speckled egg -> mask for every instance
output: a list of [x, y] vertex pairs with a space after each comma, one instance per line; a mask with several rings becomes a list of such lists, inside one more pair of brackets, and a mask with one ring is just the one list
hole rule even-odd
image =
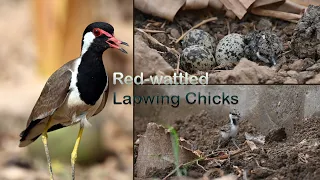
[[202, 30], [198, 29], [193, 29], [195, 30], [191, 30], [184, 38], [182, 42], [182, 48], [184, 49], [190, 46], [195, 45], [200, 45], [204, 47], [210, 52], [214, 53], [215, 52], [216, 44], [216, 39], [208, 33]]
[[233, 33], [231, 34], [230, 34], [221, 39], [217, 46], [215, 55], [217, 64], [219, 65], [231, 62], [236, 62], [240, 60], [240, 59], [244, 57], [244, 40], [242, 35], [241, 34]]
[[214, 67], [216, 66], [215, 58], [214, 57], [212, 53], [207, 50], [206, 49], [205, 47], [198, 45], [194, 45], [192, 46], [186, 47], [183, 51], [181, 55], [180, 64], [182, 69], [187, 72], [189, 73], [193, 73], [197, 71], [198, 70], [202, 71], [206, 71], [210, 70]]

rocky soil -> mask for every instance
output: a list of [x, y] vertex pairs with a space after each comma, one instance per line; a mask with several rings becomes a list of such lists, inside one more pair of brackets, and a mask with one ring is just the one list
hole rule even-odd
[[[217, 21], [210, 22], [199, 27], [201, 29], [207, 32], [219, 41], [225, 36], [231, 33], [237, 33], [245, 35], [255, 30], [269, 30], [276, 34], [281, 40], [283, 44], [283, 51], [278, 58], [278, 64], [271, 67], [262, 62], [252, 62], [244, 59], [237, 63], [232, 63], [222, 66], [218, 66], [208, 71], [210, 77], [209, 84], [222, 84], [226, 83], [245, 84], [320, 84], [320, 77], [319, 73], [320, 69], [320, 27], [318, 27], [319, 21], [319, 7], [309, 7], [298, 24], [287, 22], [281, 20], [255, 16], [253, 15], [247, 15], [241, 20], [232, 20], [219, 16]], [[159, 74], [159, 71], [169, 75], [177, 69], [178, 55], [182, 53], [182, 46], [181, 42], [175, 43], [178, 38], [193, 26], [201, 22], [201, 20], [212, 15], [208, 12], [179, 12], [176, 17], [174, 22], [168, 22], [152, 16], [144, 14], [135, 9], [135, 27], [146, 30], [149, 36], [135, 29], [135, 48], [140, 50], [135, 52], [135, 73], [146, 72], [146, 76]], [[205, 72], [199, 71], [192, 74], [200, 75]], [[140, 49], [142, 46], [147, 48]], [[155, 38], [156, 41], [150, 39]], [[158, 66], [154, 64], [162, 64]], [[179, 66], [180, 71], [182, 66]]]
[[[219, 90], [230, 92], [238, 92], [243, 89], [242, 100], [237, 106], [194, 105], [180, 104], [179, 108], [174, 109], [165, 105], [137, 105], [135, 109], [135, 127], [134, 138], [136, 142], [134, 150], [135, 177], [142, 180], [150, 178], [157, 179], [186, 179], [190, 180], [213, 179], [230, 175], [236, 175], [230, 179], [308, 179], [320, 179], [320, 159], [318, 155], [320, 151], [320, 123], [319, 110], [314, 108], [309, 98], [315, 95], [319, 87], [314, 89], [310, 86], [305, 87], [289, 86], [258, 86], [244, 87], [226, 86], [215, 88], [206, 87], [211, 92], [219, 92]], [[229, 108], [236, 108], [240, 110], [241, 116], [239, 133], [236, 142], [240, 147], [238, 151], [231, 141], [227, 146], [217, 150], [219, 135], [219, 128], [228, 122], [228, 116]], [[138, 92], [150, 95], [154, 94], [169, 95], [177, 92], [182, 95], [185, 91], [204, 92], [204, 88], [196, 89], [191, 87], [174, 89], [168, 86], [161, 88], [139, 88]], [[172, 141], [172, 133], [169, 132], [168, 127], [172, 127], [176, 130], [179, 137], [180, 150], [179, 159], [179, 166], [184, 177], [178, 178], [175, 169], [175, 158]], [[260, 140], [246, 141], [248, 133], [256, 137], [264, 137]], [[248, 97], [243, 91], [247, 91]]]

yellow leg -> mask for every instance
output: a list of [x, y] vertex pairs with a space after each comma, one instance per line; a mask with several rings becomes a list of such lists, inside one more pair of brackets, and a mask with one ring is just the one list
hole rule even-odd
[[77, 157], [77, 153], [78, 149], [81, 139], [84, 128], [84, 127], [80, 125], [80, 129], [78, 134], [74, 148], [71, 154], [71, 158], [72, 172], [72, 180], [76, 179], [75, 178], [75, 164]]
[[44, 145], [46, 155], [47, 159], [48, 166], [50, 175], [50, 180], [53, 180], [54, 179], [53, 176], [52, 168], [49, 152], [47, 141], [48, 137], [47, 132], [50, 126], [51, 121], [51, 117], [50, 117], [42, 134], [42, 141]]

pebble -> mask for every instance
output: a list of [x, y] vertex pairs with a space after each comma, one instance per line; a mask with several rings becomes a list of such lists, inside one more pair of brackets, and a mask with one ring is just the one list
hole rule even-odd
[[177, 29], [173, 28], [170, 30], [170, 35], [174, 38], [178, 39], [181, 35]]

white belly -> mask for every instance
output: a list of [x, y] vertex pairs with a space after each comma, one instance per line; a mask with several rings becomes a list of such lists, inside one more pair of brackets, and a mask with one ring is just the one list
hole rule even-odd
[[78, 123], [80, 122], [83, 126], [90, 125], [88, 119], [93, 116], [93, 115], [101, 104], [103, 93], [100, 96], [100, 97], [93, 107], [92, 105], [88, 105], [83, 101], [81, 100], [79, 92], [76, 85], [77, 83], [78, 66], [80, 65], [80, 58], [76, 60], [75, 59], [74, 67], [70, 70], [72, 73], [71, 81], [69, 90], [70, 90], [69, 94], [67, 98], [60, 108], [57, 109], [53, 115], [53, 124], [61, 124], [65, 126], [73, 125]]
[[234, 138], [235, 137], [237, 136], [238, 131], [238, 127], [236, 126], [231, 126], [230, 133], [230, 137]]
[[79, 97], [79, 93], [72, 91], [71, 91], [67, 98], [60, 108], [58, 108], [55, 112], [53, 116], [54, 124], [63, 124], [64, 126], [68, 126], [80, 123], [84, 126], [87, 126], [91, 124], [88, 121], [89, 118], [92, 117], [102, 102], [103, 94], [100, 97], [94, 106], [85, 104]]

